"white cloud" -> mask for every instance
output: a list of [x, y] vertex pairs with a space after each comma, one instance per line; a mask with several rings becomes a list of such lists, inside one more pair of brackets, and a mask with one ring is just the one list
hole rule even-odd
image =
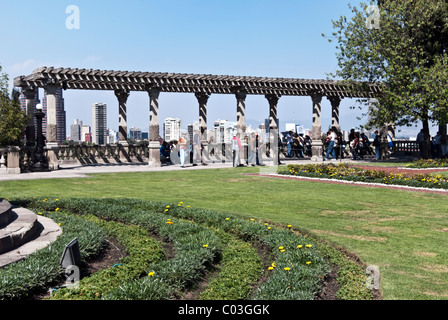
[[12, 74], [17, 74], [31, 73], [36, 67], [37, 69], [37, 62], [33, 59], [27, 59], [27, 60], [23, 62], [19, 62], [14, 64], [8, 68], [8, 71]]

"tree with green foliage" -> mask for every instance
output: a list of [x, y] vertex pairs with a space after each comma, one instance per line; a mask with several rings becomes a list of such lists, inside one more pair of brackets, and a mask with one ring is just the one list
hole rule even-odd
[[28, 122], [26, 114], [20, 109], [19, 92], [13, 89], [11, 97], [8, 92], [8, 75], [2, 72], [2, 68], [0, 64], [0, 147], [15, 146], [22, 146], [23, 142], [24, 132], [27, 121]]
[[448, 0], [383, 0], [377, 2], [361, 3], [360, 8], [349, 6], [354, 15], [350, 20], [343, 16], [333, 23], [335, 31], [327, 40], [337, 42], [337, 55], [339, 70], [332, 76], [345, 80], [354, 85], [356, 81], [374, 83], [381, 86], [382, 92], [373, 103], [365, 99], [359, 99], [362, 105], [368, 106], [369, 119], [366, 126], [382, 126], [388, 123], [394, 123], [400, 126], [410, 126], [421, 122], [425, 135], [424, 159], [429, 156], [430, 137], [429, 132], [430, 123], [447, 123], [448, 115], [448, 10]]

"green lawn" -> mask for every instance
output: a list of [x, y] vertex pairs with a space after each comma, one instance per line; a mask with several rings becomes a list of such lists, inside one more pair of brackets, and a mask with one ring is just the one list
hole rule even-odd
[[237, 214], [284, 224], [292, 224], [296, 229], [301, 228], [312, 232], [339, 245], [356, 254], [369, 265], [377, 265], [381, 271], [383, 295], [385, 299], [448, 299], [448, 293], [448, 200], [447, 196], [395, 190], [277, 179], [240, 175], [244, 173], [258, 172], [257, 168], [187, 170], [168, 172], [129, 173], [92, 175], [90, 178], [0, 182], [0, 197], [94, 197], [135, 198], [176, 203], [181, 200], [187, 205]]

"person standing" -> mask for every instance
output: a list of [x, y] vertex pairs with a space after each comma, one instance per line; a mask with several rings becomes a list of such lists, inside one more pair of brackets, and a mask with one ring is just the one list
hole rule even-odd
[[376, 160], [380, 160], [381, 158], [381, 153], [380, 149], [381, 143], [381, 136], [379, 134], [378, 130], [375, 130], [374, 134], [374, 138], [373, 145], [375, 149], [376, 159]]
[[240, 152], [242, 151], [242, 147], [241, 142], [239, 137], [240, 135], [238, 132], [232, 139], [232, 143], [233, 161], [233, 167], [237, 167], [240, 166]]
[[200, 162], [199, 161], [203, 164], [201, 165], [206, 165], [206, 164], [203, 159], [202, 150], [202, 145], [200, 137], [200, 133], [199, 129], [197, 129], [194, 136], [193, 141], [193, 166], [198, 166], [196, 165]]
[[255, 166], [256, 160], [256, 155], [257, 151], [256, 144], [256, 138], [255, 133], [252, 133], [250, 137], [248, 145], [250, 154], [246, 162], [247, 165], [252, 164], [250, 165]]
[[183, 133], [178, 142], [179, 150], [180, 163], [180, 167], [184, 168], [185, 164], [185, 160], [187, 155], [188, 147], [188, 142], [186, 138], [186, 133]]
[[286, 136], [287, 148], [287, 152], [289, 158], [293, 157], [292, 148], [293, 150], [293, 133], [294, 132], [290, 131], [289, 132]]
[[333, 160], [336, 160], [335, 147], [335, 142], [337, 138], [336, 134], [334, 129], [330, 129], [329, 132], [328, 137], [329, 143], [327, 149], [326, 155], [324, 159], [324, 161], [329, 160], [329, 159], [330, 153]]
[[424, 139], [425, 141], [424, 135], [424, 131], [422, 128], [418, 134], [417, 133], [416, 142], [418, 143], [420, 152], [420, 157], [423, 158], [424, 150]]

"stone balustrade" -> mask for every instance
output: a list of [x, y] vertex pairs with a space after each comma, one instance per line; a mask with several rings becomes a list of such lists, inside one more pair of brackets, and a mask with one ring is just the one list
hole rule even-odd
[[1, 148], [0, 151], [0, 174], [18, 174], [21, 172], [20, 165], [20, 150], [18, 147], [12, 146], [11, 147], [5, 148]]

